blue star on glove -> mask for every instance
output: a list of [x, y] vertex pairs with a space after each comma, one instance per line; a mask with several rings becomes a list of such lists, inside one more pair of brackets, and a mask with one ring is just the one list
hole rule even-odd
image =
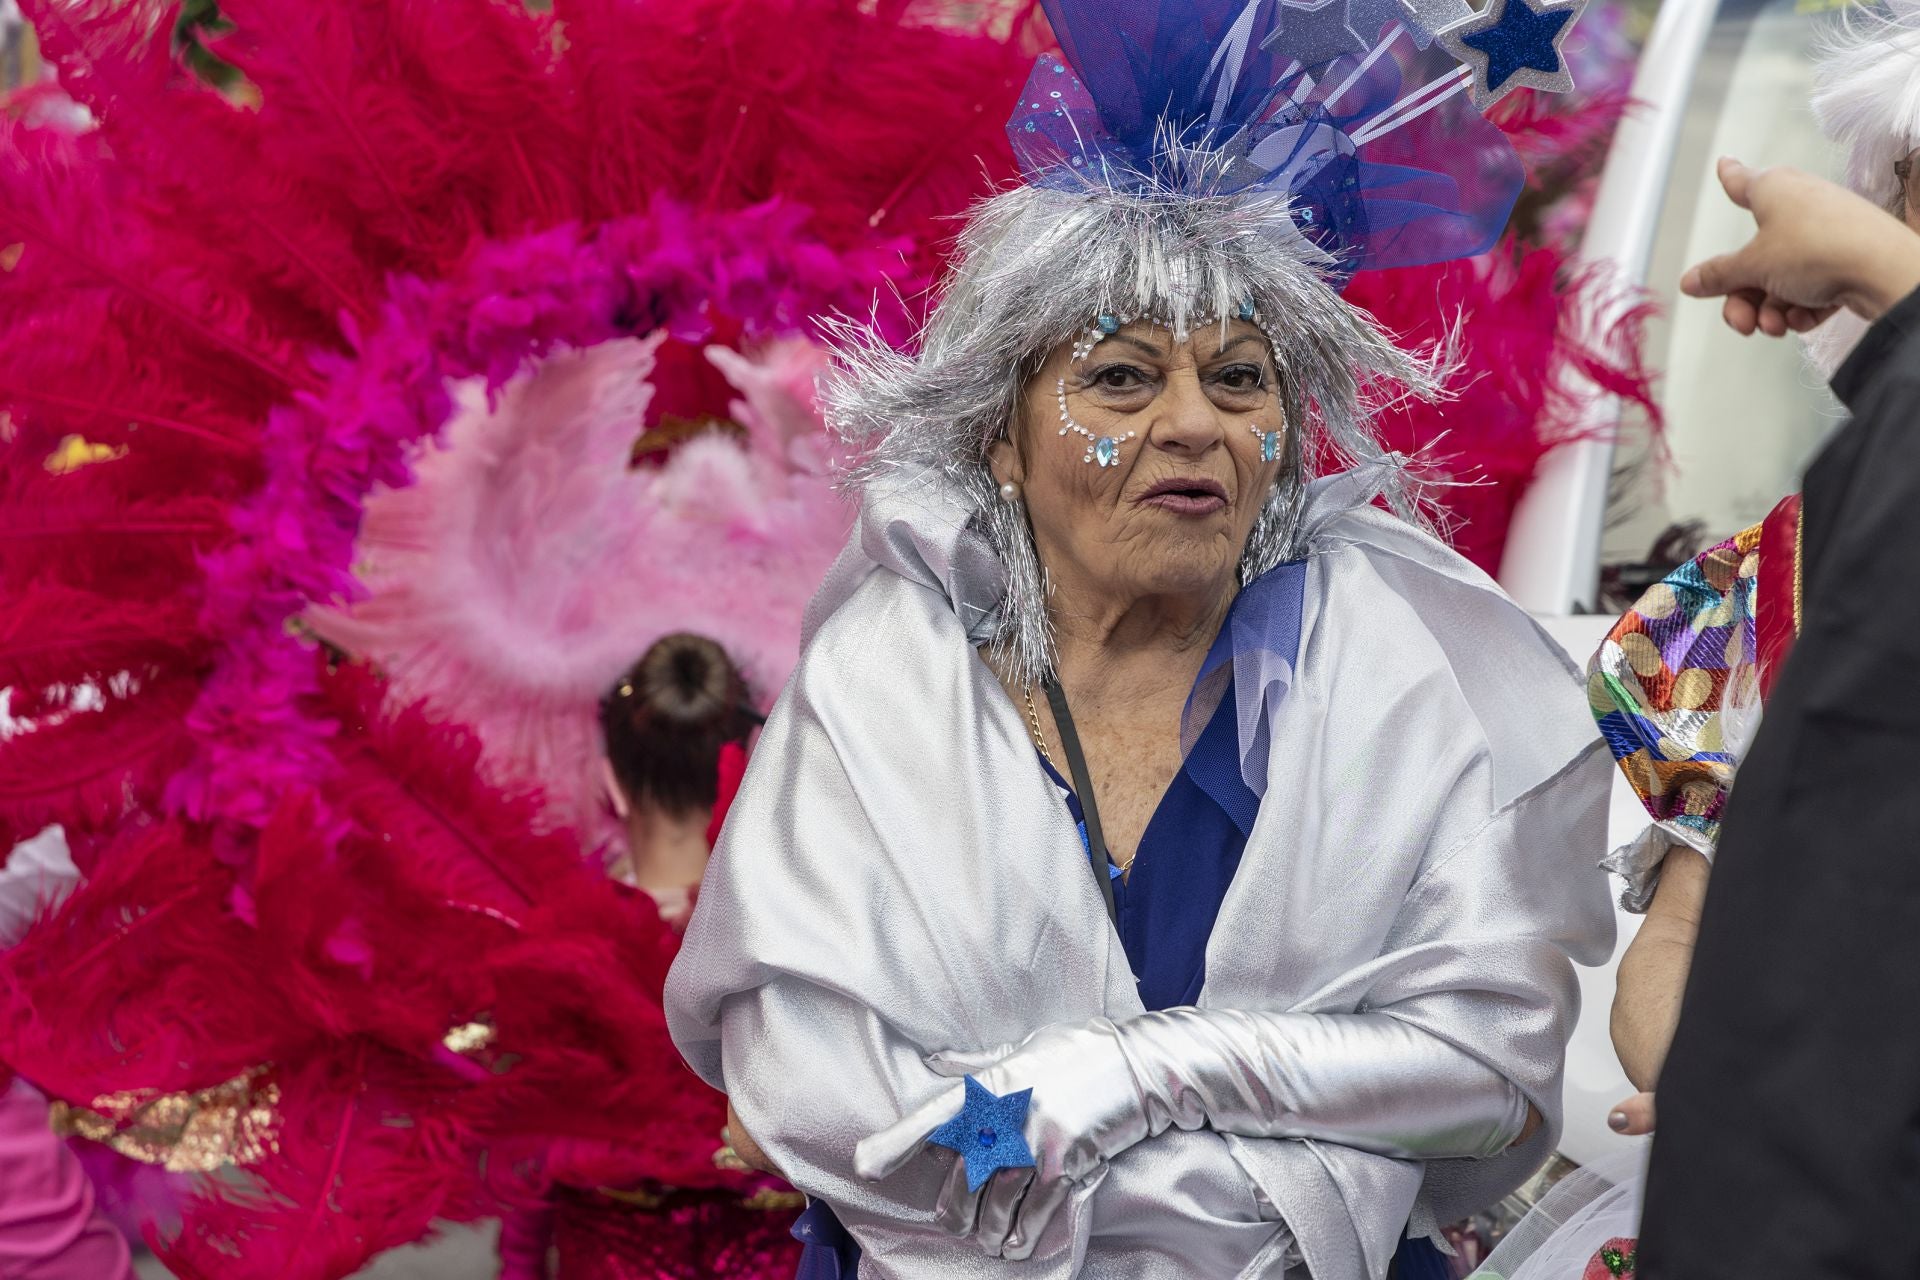
[[926, 1142], [956, 1151], [965, 1161], [969, 1192], [976, 1192], [998, 1169], [1034, 1168], [1036, 1161], [1023, 1133], [1033, 1090], [1025, 1089], [1003, 1096], [994, 1094], [970, 1076], [965, 1078], [965, 1098], [960, 1112], [929, 1135]]
[[1437, 41], [1456, 58], [1473, 69], [1471, 88], [1474, 104], [1483, 109], [1512, 89], [1523, 86], [1550, 92], [1567, 92], [1574, 86], [1560, 47], [1588, 0], [1543, 0], [1491, 0], [1485, 11], [1442, 32]]

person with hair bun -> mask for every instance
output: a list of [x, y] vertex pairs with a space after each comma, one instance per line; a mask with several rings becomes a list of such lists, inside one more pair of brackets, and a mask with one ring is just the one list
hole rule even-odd
[[[711, 1158], [699, 1187], [678, 1187], [665, 1178], [642, 1187], [566, 1186], [547, 1210], [507, 1217], [501, 1237], [502, 1280], [545, 1280], [551, 1258], [559, 1280], [654, 1280], [664, 1277], [772, 1277], [792, 1274], [799, 1248], [788, 1229], [801, 1198], [776, 1178], [755, 1171], [726, 1142], [722, 1101], [683, 1072], [682, 1122], [656, 1137], [666, 1159], [692, 1169]], [[607, 799], [626, 827], [628, 852], [613, 872], [652, 899], [676, 935], [686, 929], [709, 854], [745, 767], [748, 740], [761, 722], [740, 669], [720, 644], [705, 636], [681, 632], [659, 638], [600, 700], [599, 715], [605, 749], [602, 767]], [[565, 1144], [561, 1157], [591, 1168], [594, 1153], [581, 1144]]]
[[629, 848], [620, 873], [659, 904], [663, 919], [682, 931], [691, 913], [693, 897], [726, 810], [744, 772], [747, 739], [760, 722], [742, 674], [718, 643], [698, 635], [677, 632], [659, 639], [601, 701], [600, 720], [605, 740], [605, 783], [609, 802], [626, 826]]

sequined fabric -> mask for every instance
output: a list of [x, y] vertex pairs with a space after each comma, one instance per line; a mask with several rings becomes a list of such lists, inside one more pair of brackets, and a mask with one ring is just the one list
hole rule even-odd
[[799, 1262], [801, 1246], [790, 1233], [801, 1206], [800, 1196], [764, 1193], [747, 1201], [729, 1192], [674, 1191], [656, 1197], [568, 1191], [555, 1203], [554, 1238], [560, 1280], [697, 1280], [721, 1276], [736, 1280], [792, 1280]]
[[1616, 760], [1657, 825], [1670, 836], [1711, 856], [1737, 760], [1727, 747], [1723, 714], [1731, 684], [1734, 703], [1757, 699], [1755, 607], [1762, 525], [1756, 525], [1712, 547], [1653, 586], [1619, 620], [1589, 664], [1588, 701]]
[[57, 1133], [96, 1141], [127, 1157], [175, 1172], [211, 1173], [229, 1165], [246, 1167], [277, 1147], [279, 1088], [264, 1067], [207, 1090], [173, 1093], [133, 1091], [101, 1096], [85, 1108], [55, 1103], [51, 1120]]

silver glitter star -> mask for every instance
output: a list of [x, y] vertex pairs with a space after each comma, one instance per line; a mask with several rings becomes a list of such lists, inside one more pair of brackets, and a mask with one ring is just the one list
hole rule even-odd
[[1279, 24], [1263, 43], [1263, 49], [1277, 49], [1280, 54], [1299, 62], [1304, 69], [1312, 70], [1344, 54], [1361, 52], [1371, 46], [1374, 32], [1363, 36], [1356, 30], [1352, 15], [1352, 0], [1282, 0], [1278, 17]]
[[1468, 0], [1396, 0], [1405, 18], [1407, 28], [1417, 47], [1423, 50], [1429, 48], [1437, 34], [1456, 24], [1475, 17], [1475, 11]]

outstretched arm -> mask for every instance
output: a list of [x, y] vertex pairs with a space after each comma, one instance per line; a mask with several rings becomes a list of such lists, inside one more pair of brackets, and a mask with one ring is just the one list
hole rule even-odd
[[1726, 157], [1718, 164], [1718, 176], [1731, 202], [1755, 216], [1755, 234], [1741, 249], [1700, 263], [1686, 272], [1680, 286], [1690, 297], [1722, 297], [1725, 322], [1744, 336], [1759, 332], [1776, 337], [1809, 330], [1843, 307], [1872, 322], [1920, 286], [1920, 236], [1882, 209], [1845, 188], [1786, 166], [1757, 170]]
[[1610, 1027], [1615, 1049], [1630, 1081], [1642, 1091], [1654, 1090], [1677, 1024], [1710, 872], [1706, 858], [1691, 848], [1676, 845], [1669, 849], [1646, 919], [1620, 960]]

